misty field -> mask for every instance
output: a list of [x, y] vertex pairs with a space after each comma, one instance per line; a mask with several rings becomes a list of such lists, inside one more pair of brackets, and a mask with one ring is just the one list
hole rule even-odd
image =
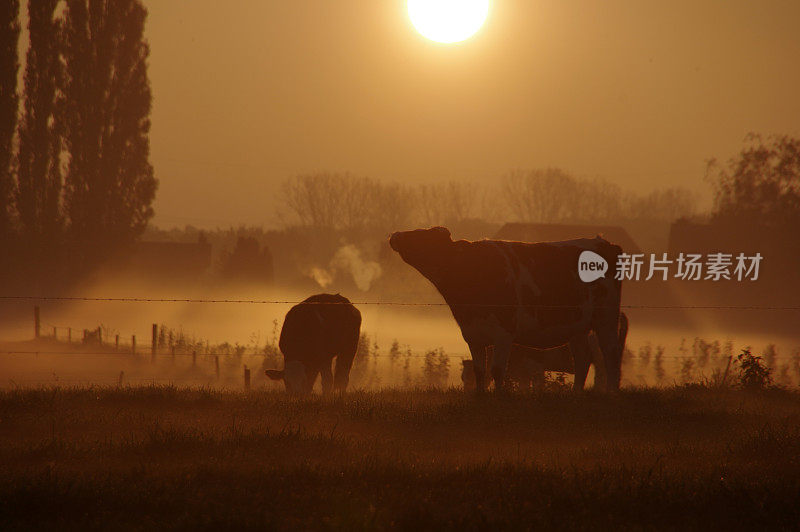
[[625, 389], [617, 394], [576, 393], [555, 385], [540, 393], [478, 396], [453, 389], [355, 392], [340, 396], [293, 399], [274, 391], [239, 392], [165, 386], [14, 389], [0, 392], [0, 529], [71, 527], [130, 529], [175, 528], [379, 529], [384, 528], [649, 528], [793, 528], [800, 522], [800, 393], [776, 389], [754, 393], [699, 385], [662, 389]]

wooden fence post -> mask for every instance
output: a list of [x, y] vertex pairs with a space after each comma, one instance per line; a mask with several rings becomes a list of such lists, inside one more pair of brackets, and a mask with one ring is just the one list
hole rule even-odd
[[175, 348], [174, 344], [171, 348], [172, 363], [174, 364], [175, 362]]
[[119, 350], [119, 334], [116, 334], [115, 337], [115, 349]]
[[216, 376], [218, 380], [220, 376], [219, 356], [217, 355], [215, 355], [215, 362]]
[[102, 334], [102, 329], [99, 325], [97, 329], [97, 335], [98, 343], [101, 347], [103, 345]]
[[249, 390], [250, 388], [250, 369], [245, 366], [244, 367], [244, 381], [245, 389]]
[[35, 338], [38, 339], [40, 336], [40, 308], [38, 305], [34, 307], [35, 334]]
[[136, 354], [136, 336], [134, 335], [132, 335], [131, 342], [131, 350], [132, 354]]
[[152, 332], [151, 355], [151, 362], [155, 362], [157, 349], [158, 333], [158, 326], [154, 323], [152, 326]]
[[120, 371], [119, 377], [118, 380], [118, 386], [122, 386], [123, 385], [124, 375], [124, 371]]
[[53, 326], [53, 336], [54, 340], [57, 340], [57, 327], [55, 326]]
[[196, 356], [197, 354], [195, 349], [193, 352], [192, 350], [192, 366], [195, 367], [196, 367]]

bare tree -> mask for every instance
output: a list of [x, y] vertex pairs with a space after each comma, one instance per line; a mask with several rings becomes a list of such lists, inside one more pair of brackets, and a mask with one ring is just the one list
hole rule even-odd
[[415, 206], [414, 218], [421, 226], [429, 226], [446, 225], [477, 217], [479, 209], [479, 187], [472, 183], [450, 181], [446, 183], [435, 183], [418, 185], [415, 190], [414, 199]]
[[605, 223], [613, 220], [617, 221], [624, 216], [625, 196], [620, 186], [600, 179], [582, 180], [576, 182], [576, 191], [572, 198], [574, 205], [572, 209], [572, 219], [577, 222], [590, 223]]
[[556, 167], [542, 170], [534, 170], [526, 171], [516, 170], [505, 176], [502, 183], [505, 199], [512, 213], [517, 220], [525, 222], [557, 222], [575, 216], [573, 199], [578, 193], [578, 185], [576, 180]]
[[343, 189], [347, 180], [346, 176], [327, 173], [297, 175], [284, 181], [282, 185], [282, 191], [286, 205], [298, 219], [301, 225], [316, 227], [339, 227], [339, 218], [344, 201], [343, 197], [344, 193]]
[[415, 214], [414, 219], [423, 226], [436, 226], [444, 224], [444, 219], [442, 205], [443, 204], [441, 185], [431, 184], [422, 184], [417, 186], [414, 192]]
[[295, 176], [284, 181], [282, 188], [285, 203], [301, 225], [344, 232], [355, 237], [368, 232], [387, 231], [404, 225], [410, 219], [411, 203], [411, 195], [408, 188], [395, 183], [384, 183], [371, 178], [354, 176], [346, 174], [318, 173]]
[[394, 231], [400, 228], [407, 228], [413, 223], [414, 209], [414, 198], [413, 191], [407, 186], [392, 182], [384, 182], [373, 179], [369, 179], [370, 186], [366, 187], [369, 192], [366, 202], [371, 206], [368, 217], [362, 229], [364, 232], [376, 229], [385, 233]]

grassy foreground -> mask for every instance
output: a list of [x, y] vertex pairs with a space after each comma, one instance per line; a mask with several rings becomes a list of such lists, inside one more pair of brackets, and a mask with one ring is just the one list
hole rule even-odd
[[736, 529], [793, 528], [800, 525], [800, 393], [777, 390], [753, 394], [733, 390], [694, 388], [627, 390], [611, 395], [551, 391], [538, 394], [478, 397], [455, 390], [353, 392], [341, 397], [294, 400], [273, 392], [238, 393], [168, 387], [25, 389], [0, 392], [0, 529], [65, 528], [145, 529], [150, 528], [307, 528], [352, 529], [413, 528], [659, 528]]

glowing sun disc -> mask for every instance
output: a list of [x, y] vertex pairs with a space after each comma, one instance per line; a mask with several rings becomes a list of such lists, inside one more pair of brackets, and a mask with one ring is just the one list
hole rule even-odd
[[408, 0], [407, 4], [409, 16], [412, 23], [419, 33], [431, 40], [443, 43], [452, 43], [462, 41], [472, 36], [480, 29], [487, 17], [489, 9], [489, 0]]

